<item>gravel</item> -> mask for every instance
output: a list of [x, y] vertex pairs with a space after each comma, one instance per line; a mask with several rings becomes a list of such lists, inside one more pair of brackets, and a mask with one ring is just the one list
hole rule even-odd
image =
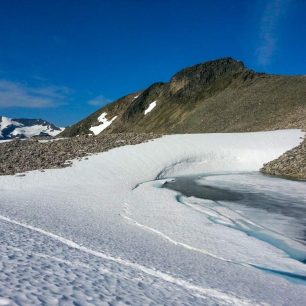
[[38, 139], [20, 140], [15, 140], [8, 142], [0, 143], [0, 175], [11, 175], [18, 174], [33, 170], [41, 170], [53, 168], [63, 168], [71, 165], [73, 159], [82, 159], [91, 154], [107, 151], [113, 148], [128, 145], [133, 145], [148, 141], [161, 136], [153, 133], [143, 134], [125, 133], [123, 134], [105, 134], [102, 136], [83, 136], [70, 138], [42, 140]]
[[[16, 174], [23, 175], [25, 171], [40, 170], [55, 168], [63, 168], [71, 165], [74, 159], [83, 159], [92, 154], [106, 151], [116, 147], [127, 145], [133, 145], [148, 141], [162, 136], [158, 134], [148, 133], [120, 133], [118, 134], [105, 134], [102, 136], [84, 136], [68, 138], [43, 140], [41, 139], [15, 140], [8, 142], [0, 142], [0, 175], [12, 175]], [[264, 165], [260, 172], [267, 174], [286, 177], [296, 179], [306, 180], [306, 138], [300, 145], [285, 153], [278, 158]]]
[[262, 173], [279, 176], [282, 176], [295, 179], [306, 180], [306, 138], [299, 146], [298, 146], [286, 152], [278, 158], [264, 165], [261, 171]]

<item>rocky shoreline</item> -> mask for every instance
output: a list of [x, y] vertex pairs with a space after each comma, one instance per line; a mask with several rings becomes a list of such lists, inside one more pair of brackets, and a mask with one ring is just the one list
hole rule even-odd
[[[24, 175], [25, 171], [40, 170], [56, 168], [63, 168], [71, 165], [73, 159], [86, 159], [89, 155], [110, 150], [110, 149], [126, 145], [134, 145], [160, 137], [160, 134], [146, 133], [120, 133], [116, 134], [106, 134], [97, 137], [93, 136], [85, 136], [57, 139], [41, 139], [15, 140], [8, 142], [0, 142], [0, 175], [12, 175], [17, 174]], [[290, 178], [295, 179], [306, 180], [306, 138], [300, 145], [286, 152], [278, 158], [263, 165], [260, 171], [265, 174]]]
[[261, 170], [262, 173], [277, 176], [281, 176], [293, 179], [306, 180], [306, 138], [299, 146], [298, 146], [286, 152], [278, 158], [272, 161], [265, 164]]
[[12, 175], [34, 170], [41, 170], [55, 168], [63, 168], [71, 165], [73, 159], [86, 159], [86, 156], [96, 153], [107, 151], [113, 148], [128, 145], [133, 145], [148, 141], [152, 139], [160, 137], [161, 135], [150, 133], [140, 133], [138, 134], [130, 133], [118, 134], [105, 134], [99, 137], [91, 136], [83, 136], [70, 138], [56, 139], [43, 139], [16, 140], [0, 143], [0, 175]]

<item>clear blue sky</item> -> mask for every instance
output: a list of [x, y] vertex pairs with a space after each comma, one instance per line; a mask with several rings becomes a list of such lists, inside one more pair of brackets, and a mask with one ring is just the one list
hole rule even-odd
[[153, 0], [68, 0], [2, 0], [0, 4], [0, 114], [12, 117], [41, 117], [62, 126], [73, 123], [94, 111], [102, 105], [129, 93], [146, 87], [155, 81], [166, 81], [177, 71], [187, 66], [213, 59], [229, 56], [242, 60], [251, 69], [277, 74], [306, 74], [306, 0], [234, 0], [208, 0]]

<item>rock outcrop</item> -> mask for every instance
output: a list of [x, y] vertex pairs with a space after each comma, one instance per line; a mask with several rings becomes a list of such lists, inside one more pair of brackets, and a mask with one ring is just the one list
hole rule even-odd
[[[64, 131], [61, 136], [73, 136], [91, 133], [92, 127], [100, 125], [99, 118], [104, 112], [108, 121], [117, 118], [100, 134], [130, 132], [136, 133], [149, 132], [168, 134], [181, 133], [228, 132], [237, 132], [258, 131], [291, 128], [306, 128], [306, 76], [291, 76], [271, 75], [263, 73], [258, 73], [248, 69], [242, 62], [231, 58], [224, 58], [186, 68], [176, 74], [167, 83], [156, 83], [144, 90], [130, 94], [102, 108]], [[151, 112], [146, 111], [152, 104], [156, 105]]]
[[102, 152], [120, 146], [137, 144], [159, 137], [159, 135], [153, 134], [108, 134], [103, 137], [85, 136], [76, 137], [64, 139], [57, 139], [47, 140], [31, 139], [22, 141], [20, 140], [15, 140], [8, 142], [0, 143], [0, 175], [12, 175], [18, 173], [22, 173], [33, 170], [40, 170], [54, 168], [63, 168], [71, 165], [71, 159], [82, 159], [91, 154]]
[[278, 158], [264, 165], [261, 171], [262, 173], [290, 178], [297, 179], [306, 180], [306, 138], [299, 146], [298, 146], [286, 152]]

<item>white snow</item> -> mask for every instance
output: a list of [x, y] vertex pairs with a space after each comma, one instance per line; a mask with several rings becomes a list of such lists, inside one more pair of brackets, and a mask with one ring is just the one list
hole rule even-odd
[[5, 128], [10, 125], [18, 125], [16, 126], [20, 125], [18, 126], [22, 125], [18, 122], [14, 121], [11, 119], [7, 117], [2, 116], [1, 119], [2, 117], [2, 121], [0, 123], [0, 130], [1, 130]]
[[64, 127], [60, 127], [59, 130], [56, 130], [48, 129], [44, 132], [47, 133], [51, 136], [55, 137], [56, 136], [65, 130], [65, 129]]
[[64, 140], [68, 138], [66, 137], [58, 137], [60, 138], [46, 139], [42, 139], [38, 140], [39, 143], [43, 143], [54, 142]]
[[[176, 192], [159, 188], [164, 180], [176, 175], [226, 171], [256, 171], [265, 163], [300, 143], [303, 132], [296, 130], [231, 134], [208, 134], [172, 135], [134, 146], [125, 146], [92, 156], [81, 162], [75, 161], [70, 168], [31, 172], [22, 177], [12, 176], [0, 176], [0, 252], [2, 256], [0, 274], [1, 297], [15, 304], [64, 304], [120, 304], [145, 305], [149, 304], [220, 305], [286, 305], [302, 305], [306, 298], [305, 284], [293, 282], [279, 275], [261, 271], [262, 268], [306, 276], [305, 265], [289, 256], [284, 250], [225, 225], [252, 225], [246, 217], [241, 219], [229, 208], [215, 207], [210, 203], [199, 204], [194, 198], [181, 197], [179, 204]], [[216, 223], [211, 222], [206, 216], [215, 217]], [[302, 246], [298, 245], [298, 249], [303, 252]], [[287, 182], [278, 179], [282, 185]]]
[[133, 97], [133, 100], [137, 99], [139, 96], [140, 95], [137, 95]]
[[11, 301], [9, 299], [0, 297], [0, 305], [10, 305], [11, 303]]
[[24, 126], [16, 128], [14, 130], [11, 134], [15, 136], [18, 135], [22, 134], [27, 138], [39, 135], [40, 133], [44, 133], [49, 134], [49, 135], [54, 137], [55, 136], [62, 132], [65, 129], [61, 128], [60, 130], [55, 130], [51, 129], [47, 126], [41, 125], [35, 125], [31, 126]]
[[20, 125], [23, 125], [18, 122], [14, 121], [11, 119], [7, 117], [2, 116], [1, 118], [2, 120], [0, 122], [0, 138], [2, 135], [2, 130], [9, 126], [10, 125], [22, 126]]
[[4, 140], [0, 138], [0, 143], [10, 142], [14, 140], [12, 139], [8, 139]]
[[114, 117], [110, 120], [109, 121], [106, 117], [107, 113], [105, 112], [103, 112], [97, 119], [101, 124], [97, 126], [91, 127], [90, 130], [91, 131], [95, 134], [93, 135], [97, 135], [99, 134], [109, 126], [110, 126], [113, 121], [118, 117], [116, 116]]
[[148, 107], [144, 112], [145, 115], [152, 111], [156, 106], [157, 105], [157, 101], [154, 101], [150, 103]]

